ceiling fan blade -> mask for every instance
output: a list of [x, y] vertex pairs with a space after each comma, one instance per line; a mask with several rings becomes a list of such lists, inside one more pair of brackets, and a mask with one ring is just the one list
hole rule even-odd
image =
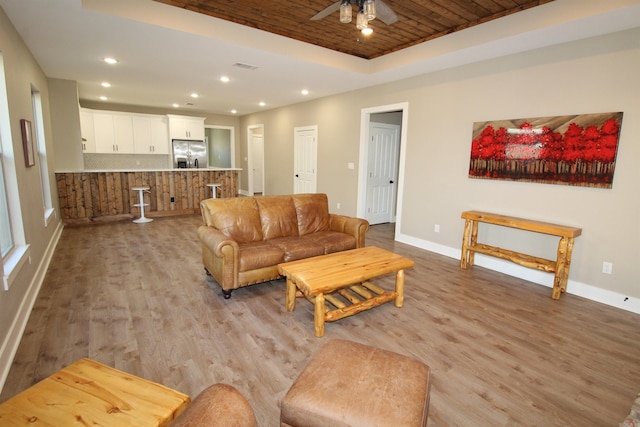
[[339, 0], [321, 11], [317, 13], [317, 14], [310, 18], [312, 20], [320, 20], [333, 13], [339, 10], [340, 8], [341, 1]]
[[379, 19], [387, 25], [390, 25], [396, 22], [398, 18], [395, 12], [385, 3], [381, 0], [375, 0], [376, 12], [376, 19]]

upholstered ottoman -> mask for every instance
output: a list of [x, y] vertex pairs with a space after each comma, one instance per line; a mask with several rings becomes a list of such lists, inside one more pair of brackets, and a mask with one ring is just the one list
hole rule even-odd
[[329, 340], [314, 356], [285, 395], [281, 405], [281, 426], [302, 427], [379, 426], [399, 427], [426, 426], [428, 413], [430, 384], [429, 380], [430, 368], [420, 361], [392, 352], [344, 340]]

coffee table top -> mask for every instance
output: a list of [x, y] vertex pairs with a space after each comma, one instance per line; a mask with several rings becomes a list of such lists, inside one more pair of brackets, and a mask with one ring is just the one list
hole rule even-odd
[[345, 286], [363, 282], [376, 277], [413, 267], [415, 261], [374, 246], [345, 251], [279, 264], [278, 269], [281, 274], [287, 276], [288, 280], [294, 281], [297, 287], [307, 296], [313, 296], [323, 293], [330, 293]]
[[111, 426], [168, 426], [186, 407], [190, 401], [189, 396], [164, 386], [133, 375], [128, 374], [87, 358], [79, 360], [20, 393], [0, 405], [0, 426], [30, 426], [34, 425], [51, 426], [88, 425]]

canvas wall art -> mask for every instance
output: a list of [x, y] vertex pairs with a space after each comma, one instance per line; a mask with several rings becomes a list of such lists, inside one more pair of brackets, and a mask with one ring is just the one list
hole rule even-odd
[[612, 187], [619, 138], [623, 113], [619, 112], [515, 119], [474, 123], [470, 160], [469, 177], [474, 178], [523, 181], [556, 184], [608, 188]]

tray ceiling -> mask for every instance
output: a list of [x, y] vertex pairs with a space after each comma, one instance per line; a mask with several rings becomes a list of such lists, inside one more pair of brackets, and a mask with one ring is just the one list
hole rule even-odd
[[337, 2], [329, 0], [254, 0], [232, 1], [206, 0], [154, 0], [162, 3], [182, 8], [319, 46], [365, 59], [373, 59], [453, 32], [458, 31], [553, 1], [554, 0], [433, 0], [429, 1], [395, 0], [383, 0], [397, 14], [398, 20], [389, 26], [378, 19], [371, 21], [370, 25], [374, 31], [372, 35], [364, 36], [355, 28], [355, 13], [357, 9], [354, 2], [354, 20], [348, 24], [339, 23], [339, 11], [334, 12], [320, 20], [311, 20], [312, 17]]

